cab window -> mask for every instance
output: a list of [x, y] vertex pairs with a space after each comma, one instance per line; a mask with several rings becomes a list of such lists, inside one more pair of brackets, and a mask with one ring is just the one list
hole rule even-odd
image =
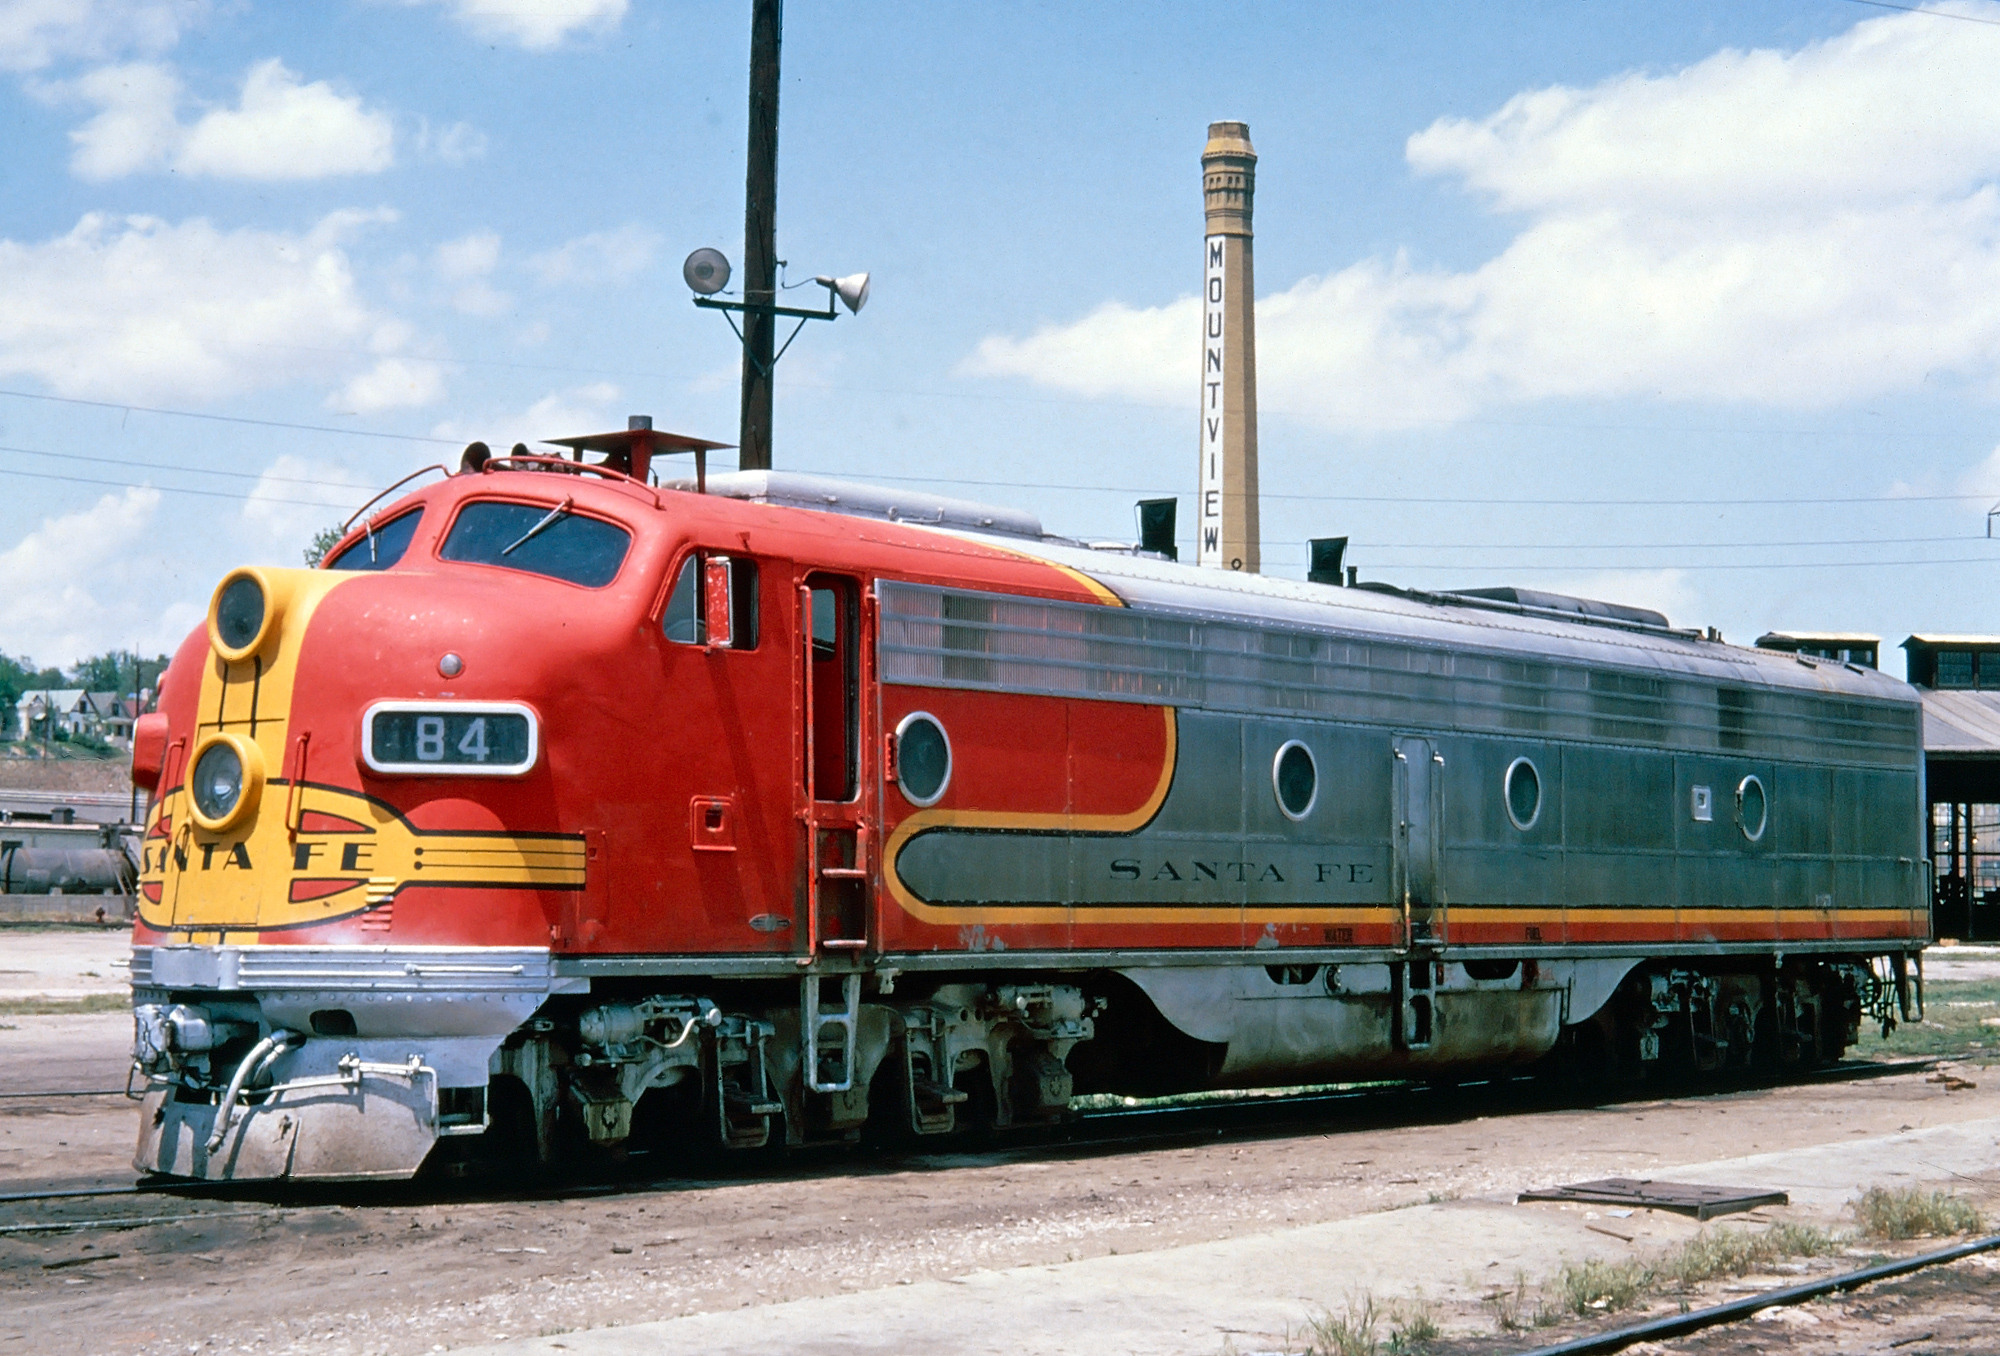
[[708, 641], [705, 615], [703, 578], [705, 562], [712, 559], [726, 562], [729, 580], [730, 648], [748, 650], [757, 647], [759, 623], [757, 562], [746, 558], [692, 552], [686, 557], [674, 583], [662, 619], [663, 634], [671, 642], [704, 646]]
[[363, 535], [324, 564], [327, 569], [359, 571], [379, 571], [388, 569], [398, 563], [406, 551], [422, 516], [422, 509], [417, 509], [400, 515], [386, 523], [372, 527], [372, 533], [365, 529]]
[[461, 509], [438, 553], [443, 560], [505, 567], [594, 588], [609, 584], [616, 576], [629, 549], [631, 534], [620, 526], [575, 512], [568, 497], [556, 505], [482, 501], [469, 502]]

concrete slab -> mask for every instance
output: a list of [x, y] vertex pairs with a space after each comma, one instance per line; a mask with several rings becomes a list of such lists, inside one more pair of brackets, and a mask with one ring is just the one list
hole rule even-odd
[[[998, 1356], [1055, 1356], [1112, 1351], [1138, 1356], [1184, 1356], [1273, 1346], [1309, 1313], [1367, 1291], [1380, 1300], [1419, 1294], [1438, 1300], [1474, 1298], [1520, 1273], [1540, 1279], [1567, 1259], [1618, 1258], [1667, 1246], [1694, 1233], [1694, 1222], [1649, 1211], [1614, 1220], [1576, 1206], [1514, 1205], [1510, 1196], [1446, 1202], [1207, 1244], [972, 1275], [859, 1293], [458, 1349], [462, 1356], [526, 1356], [531, 1353], [607, 1356], [698, 1352], [705, 1356], [885, 1356], [923, 1350]], [[1778, 1186], [1793, 1194], [1787, 1217], [1836, 1224], [1847, 1201], [1864, 1185], [1933, 1183], [1990, 1175], [2000, 1159], [2000, 1117], [1871, 1138], [1668, 1168], [1635, 1165], [1635, 1174], [1700, 1183]]]
[[77, 999], [101, 995], [129, 993], [130, 930], [126, 928], [0, 928], [0, 1002], [34, 999]]

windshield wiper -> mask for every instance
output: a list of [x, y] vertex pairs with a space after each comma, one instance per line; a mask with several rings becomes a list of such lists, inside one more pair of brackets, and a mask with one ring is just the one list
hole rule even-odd
[[570, 511], [572, 500], [569, 496], [545, 515], [516, 540], [502, 550], [501, 555], [506, 556], [551, 526]]

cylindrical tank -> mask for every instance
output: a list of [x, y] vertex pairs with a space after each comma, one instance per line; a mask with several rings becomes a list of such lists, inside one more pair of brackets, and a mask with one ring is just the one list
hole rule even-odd
[[0, 893], [47, 894], [59, 891], [66, 894], [131, 893], [133, 886], [132, 864], [122, 851], [109, 848], [49, 848], [24, 846], [0, 851]]

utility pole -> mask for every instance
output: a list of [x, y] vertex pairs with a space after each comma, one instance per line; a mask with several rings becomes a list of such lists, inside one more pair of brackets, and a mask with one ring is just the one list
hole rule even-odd
[[[777, 292], [776, 201], [782, 0], [753, 0], [750, 70], [743, 295], [750, 307], [775, 305]], [[739, 467], [745, 470], [768, 470], [771, 466], [775, 314], [748, 308], [743, 313], [742, 399], [739, 432]]]

